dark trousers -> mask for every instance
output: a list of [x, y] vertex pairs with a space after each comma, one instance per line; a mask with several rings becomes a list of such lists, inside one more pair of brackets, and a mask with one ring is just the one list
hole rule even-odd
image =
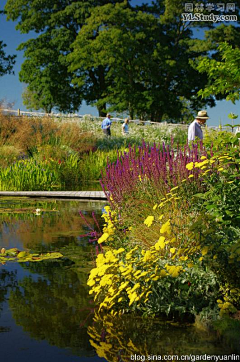
[[107, 136], [111, 136], [111, 133], [110, 128], [106, 128], [108, 129], [103, 129], [103, 133]]

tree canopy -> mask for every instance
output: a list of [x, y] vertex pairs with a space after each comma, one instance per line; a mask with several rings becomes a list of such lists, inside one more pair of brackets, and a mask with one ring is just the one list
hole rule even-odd
[[[5, 7], [8, 20], [18, 21], [16, 28], [23, 33], [28, 33], [33, 30], [39, 35], [20, 45], [17, 50], [24, 50], [25, 60], [23, 64], [19, 75], [20, 81], [26, 83], [28, 91], [24, 93], [24, 103], [28, 108], [39, 109], [41, 108], [48, 112], [55, 108], [64, 112], [70, 112], [78, 109], [83, 99], [81, 89], [74, 87], [71, 81], [74, 76], [69, 72], [66, 57], [70, 51], [70, 47], [93, 7], [110, 2], [105, 0], [74, 1], [64, 0], [44, 0], [40, 2], [37, 0], [8, 0]], [[33, 95], [29, 97], [31, 91]], [[117, 1], [110, 1], [113, 3]]]
[[220, 95], [226, 96], [226, 100], [231, 100], [234, 104], [235, 101], [240, 99], [240, 49], [238, 48], [233, 49], [233, 47], [226, 43], [221, 43], [218, 48], [221, 58], [219, 61], [214, 59], [204, 58], [199, 61], [197, 68], [200, 73], [207, 73], [209, 80], [208, 85], [203, 89], [199, 91], [199, 95], [203, 97], [207, 97], [211, 94], [217, 95], [222, 94]]
[[[127, 110], [132, 118], [138, 116], [161, 122], [162, 117], [174, 118], [181, 117], [181, 112], [184, 106], [182, 101], [183, 97], [190, 101], [190, 107], [197, 108], [207, 104], [214, 105], [212, 97], [201, 101], [197, 96], [197, 91], [201, 89], [201, 85], [207, 82], [207, 77], [201, 76], [190, 64], [190, 59], [195, 59], [198, 55], [206, 53], [204, 47], [202, 51], [200, 41], [198, 49], [193, 47], [193, 42], [191, 38], [192, 32], [183, 26], [177, 27], [175, 22], [160, 22], [158, 17], [153, 14], [132, 9], [125, 2], [114, 5], [110, 4], [93, 9], [73, 44], [73, 52], [67, 57], [71, 64], [69, 69], [75, 73], [74, 82], [84, 91], [84, 98], [95, 103], [100, 108], [106, 104], [110, 105], [113, 110], [122, 112]], [[92, 72], [98, 75], [92, 83], [89, 76]]]
[[[97, 107], [100, 115], [105, 115], [107, 111], [126, 112], [131, 116], [158, 121], [165, 119], [180, 119], [188, 107], [190, 113], [207, 105], [212, 106], [216, 103], [212, 93], [206, 93], [204, 98], [198, 97], [198, 92], [208, 84], [208, 75], [205, 71], [201, 75], [195, 65], [195, 61], [199, 56], [210, 57], [209, 51], [215, 50], [224, 33], [230, 42], [238, 41], [239, 32], [236, 28], [224, 24], [224, 29], [211, 23], [202, 23], [184, 22], [180, 15], [184, 10], [184, 4], [177, 0], [155, 0], [150, 3], [133, 7], [130, 0], [80, 0], [42, 0], [8, 0], [5, 9], [8, 19], [18, 21], [17, 29], [25, 33], [36, 31], [36, 37], [20, 45], [18, 49], [24, 50], [25, 59], [20, 74], [20, 80], [28, 84], [27, 89], [24, 94], [24, 102], [28, 108], [38, 109], [42, 108], [49, 112], [53, 107], [64, 112], [76, 111], [80, 106], [82, 101]], [[196, 32], [192, 32], [196, 26], [210, 28], [204, 40], [197, 39]], [[220, 51], [215, 51], [217, 60]], [[224, 96], [219, 94], [219, 98]]]

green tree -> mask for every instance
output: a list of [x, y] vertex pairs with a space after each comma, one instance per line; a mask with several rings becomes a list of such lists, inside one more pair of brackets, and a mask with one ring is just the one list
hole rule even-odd
[[[24, 50], [25, 59], [20, 74], [20, 80], [28, 84], [28, 91], [33, 92], [32, 101], [26, 101], [26, 96], [24, 99], [26, 106], [31, 109], [38, 109], [42, 108], [48, 112], [54, 107], [61, 111], [71, 112], [78, 109], [82, 101], [82, 90], [71, 83], [72, 75], [69, 71], [66, 56], [70, 51], [70, 47], [93, 7], [110, 2], [106, 0], [92, 0], [84, 1], [75, 0], [71, 1], [67, 0], [20, 0], [16, 2], [15, 0], [8, 0], [5, 7], [8, 20], [18, 21], [16, 29], [24, 33], [35, 31], [36, 37], [20, 45], [18, 50]], [[113, 3], [117, 2], [112, 0]]]
[[76, 111], [83, 100], [92, 105], [96, 105], [100, 116], [104, 115], [107, 109], [119, 111], [127, 111], [130, 115], [159, 121], [165, 117], [172, 119], [180, 119], [185, 106], [181, 99], [185, 99], [188, 103], [190, 111], [194, 111], [206, 105], [214, 106], [214, 99], [211, 95], [202, 99], [197, 96], [198, 91], [207, 84], [207, 74], [200, 74], [191, 63], [200, 55], [206, 56], [213, 46], [211, 37], [205, 41], [194, 38], [192, 30], [194, 26], [212, 27], [212, 23], [199, 25], [182, 22], [181, 13], [185, 10], [182, 1], [158, 0], [134, 8], [128, 0], [75, 0], [71, 1], [67, 0], [8, 0], [5, 8], [8, 18], [18, 22], [17, 29], [25, 33], [32, 31], [37, 32], [37, 37], [20, 45], [19, 49], [24, 50], [26, 59], [20, 73], [20, 80], [28, 84], [28, 91], [33, 93], [33, 97], [23, 98], [29, 108], [42, 108], [48, 111], [55, 107], [61, 111]]
[[[128, 3], [124, 2], [120, 4], [109, 4], [94, 9], [79, 33], [73, 45], [73, 52], [67, 57], [71, 63], [70, 70], [75, 72], [74, 82], [83, 90], [85, 99], [101, 108], [108, 104], [114, 110], [122, 112], [127, 110], [132, 118], [136, 116], [153, 120], [160, 121], [165, 115], [169, 118], [180, 118], [183, 107], [182, 96], [190, 101], [190, 107], [196, 109], [206, 104], [215, 105], [211, 96], [206, 100], [200, 101], [197, 97], [197, 91], [201, 88], [199, 84], [206, 84], [207, 76], [201, 76], [190, 64], [189, 59], [194, 59], [200, 54], [207, 54], [201, 46], [204, 42], [198, 41], [198, 48], [193, 43], [191, 30], [180, 24], [168, 21], [163, 22], [159, 21], [159, 16], [131, 8]], [[91, 73], [97, 74], [101, 69], [101, 77], [96, 75], [95, 82], [91, 83], [89, 77]], [[164, 12], [164, 6], [161, 2], [161, 8], [157, 10], [159, 15]], [[149, 7], [149, 12], [153, 11]]]
[[15, 60], [16, 56], [14, 55], [6, 55], [5, 50], [4, 52], [4, 48], [7, 45], [2, 42], [4, 41], [0, 41], [0, 76], [2, 76], [6, 74], [10, 74], [12, 73], [13, 65], [15, 64]]
[[[23, 94], [23, 103], [30, 109], [44, 109], [45, 112], [50, 113], [54, 107], [61, 111], [70, 112], [78, 109], [82, 100], [80, 92], [71, 83], [72, 76], [69, 73], [67, 69], [66, 56], [58, 48], [59, 44], [57, 39], [55, 39], [48, 32], [35, 39], [31, 39], [24, 44], [19, 46], [20, 50], [25, 50], [25, 60], [20, 71], [19, 76], [20, 81], [28, 84], [27, 89]], [[64, 37], [64, 31], [62, 31]]]
[[234, 48], [230, 45], [225, 42], [220, 44], [218, 48], [221, 58], [220, 60], [205, 58], [201, 58], [198, 63], [197, 68], [199, 72], [207, 74], [209, 81], [208, 85], [206, 87], [199, 91], [199, 95], [203, 97], [207, 97], [211, 94], [212, 95], [223, 95], [227, 100], [231, 100], [233, 103], [240, 98], [240, 48]]

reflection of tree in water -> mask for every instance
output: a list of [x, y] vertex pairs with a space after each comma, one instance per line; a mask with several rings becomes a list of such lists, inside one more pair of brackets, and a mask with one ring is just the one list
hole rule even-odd
[[91, 347], [87, 333], [87, 324], [92, 319], [87, 317], [92, 314], [92, 308], [86, 284], [87, 275], [67, 266], [60, 262], [42, 262], [40, 263], [31, 263], [29, 268], [33, 271], [44, 276], [35, 280], [30, 276], [24, 278], [19, 282], [19, 286], [10, 294], [9, 303], [14, 318], [17, 324], [22, 326], [24, 330], [29, 333], [31, 337], [37, 340], [47, 340], [50, 344], [63, 348], [70, 348], [74, 354], [80, 355], [91, 356], [95, 354], [93, 347]]
[[[7, 271], [7, 270], [2, 268], [1, 270], [0, 268], [0, 313], [3, 309], [3, 304], [6, 300], [6, 296], [8, 291], [8, 288], [13, 288], [17, 285], [16, 278], [16, 271]], [[9, 330], [8, 328], [2, 327], [0, 325], [0, 332], [1, 332]]]
[[[90, 210], [85, 210], [84, 214], [88, 222], [94, 226], [91, 212], [94, 208], [94, 205], [82, 204], [76, 201], [48, 202], [39, 202], [33, 201], [12, 203], [10, 202], [3, 205], [0, 202], [0, 231], [4, 233], [4, 247], [8, 248], [11, 241], [11, 234], [16, 234], [21, 240], [23, 247], [32, 249], [36, 247], [40, 244], [48, 245], [48, 251], [51, 243], [55, 248], [68, 244], [69, 238], [75, 237], [75, 241], [77, 242], [76, 237], [80, 234], [84, 234], [86, 230], [86, 222], [80, 217], [79, 213], [84, 207]], [[36, 207], [42, 210], [39, 216], [35, 215]], [[100, 219], [100, 216], [101, 209], [97, 209], [96, 213]], [[10, 208], [11, 212], [8, 213], [6, 206]]]
[[118, 316], [113, 316], [110, 314], [103, 314], [95, 313], [94, 318], [94, 323], [88, 327], [88, 332], [91, 344], [95, 349], [99, 357], [105, 358], [108, 362], [129, 362], [132, 355], [145, 356], [147, 361], [149, 356], [153, 355], [157, 356], [164, 355], [198, 355], [207, 354], [211, 355], [216, 354], [230, 354], [234, 351], [228, 351], [226, 346], [221, 346], [215, 335], [205, 331], [197, 329], [192, 325], [180, 325], [162, 320], [158, 319], [145, 319], [128, 315]]

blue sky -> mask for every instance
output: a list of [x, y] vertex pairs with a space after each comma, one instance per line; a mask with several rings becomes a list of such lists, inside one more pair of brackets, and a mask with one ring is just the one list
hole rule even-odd
[[[0, 100], [5, 99], [9, 102], [13, 102], [14, 104], [13, 108], [16, 109], [27, 110], [22, 103], [21, 95], [25, 87], [25, 85], [19, 82], [18, 73], [20, 71], [23, 60], [23, 52], [15, 51], [19, 44], [34, 36], [34, 33], [26, 34], [20, 34], [20, 32], [15, 30], [16, 23], [11, 21], [7, 23], [5, 16], [0, 16], [0, 40], [2, 40], [8, 45], [5, 49], [7, 54], [17, 54], [16, 65], [15, 63], [14, 69], [15, 75], [6, 75], [0, 78]], [[229, 101], [218, 101], [215, 108], [206, 108], [210, 117], [208, 121], [209, 126], [219, 125], [220, 120], [223, 125], [229, 122], [228, 114], [232, 112], [239, 115], [239, 118], [236, 123], [240, 123], [240, 100], [234, 105]], [[79, 111], [79, 114], [91, 114], [94, 116], [98, 115], [97, 109], [83, 104]], [[1, 10], [5, 5], [8, 0], [1, 0]], [[134, 0], [132, 4], [140, 4], [143, 0]]]

